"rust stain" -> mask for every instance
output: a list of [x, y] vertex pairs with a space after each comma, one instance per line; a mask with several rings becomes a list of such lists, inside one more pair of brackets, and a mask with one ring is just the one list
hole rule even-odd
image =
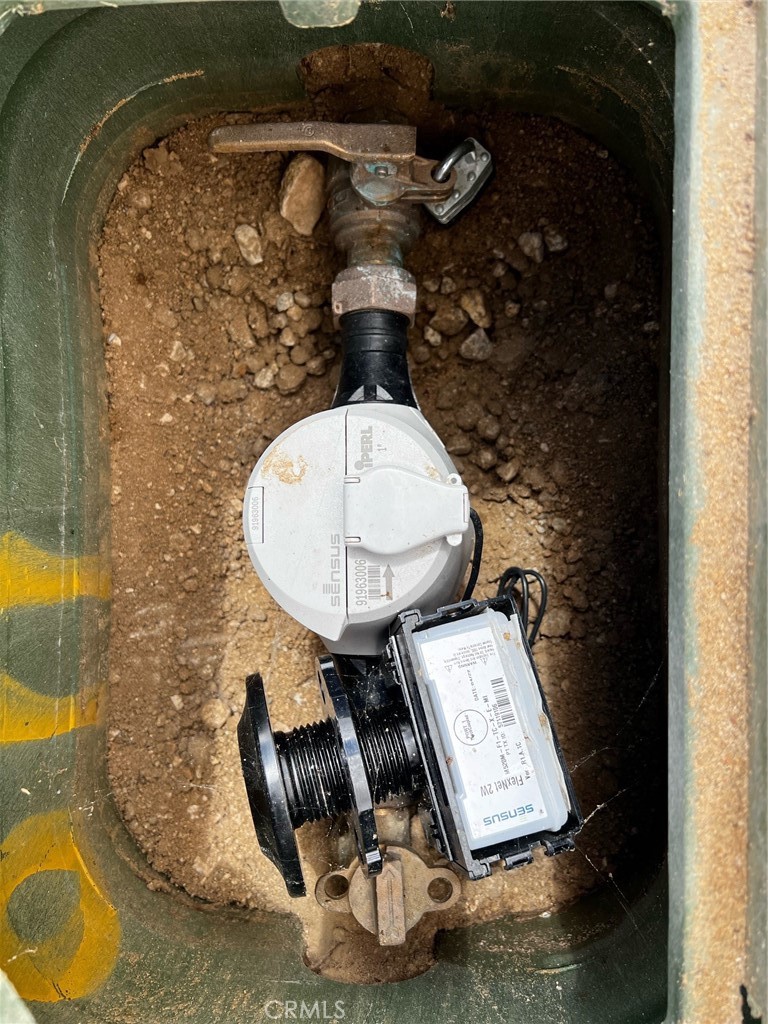
[[274, 476], [284, 484], [291, 485], [299, 483], [303, 478], [308, 468], [308, 462], [300, 455], [295, 461], [278, 446], [266, 456], [263, 464], [262, 473], [264, 477]]

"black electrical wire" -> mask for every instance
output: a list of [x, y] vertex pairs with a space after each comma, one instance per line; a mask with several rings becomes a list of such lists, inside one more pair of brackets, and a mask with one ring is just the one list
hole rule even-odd
[[481, 520], [479, 515], [474, 509], [470, 508], [469, 514], [473, 525], [475, 537], [470, 575], [461, 601], [469, 600], [472, 596], [478, 579], [483, 549], [483, 529]]
[[[528, 641], [531, 646], [535, 643], [546, 611], [548, 595], [548, 587], [542, 575], [536, 570], [517, 567], [509, 567], [501, 576], [497, 593], [497, 597], [512, 597], [517, 603], [522, 625], [528, 637]], [[532, 625], [529, 629], [530, 580], [538, 585], [540, 593], [538, 610]]]

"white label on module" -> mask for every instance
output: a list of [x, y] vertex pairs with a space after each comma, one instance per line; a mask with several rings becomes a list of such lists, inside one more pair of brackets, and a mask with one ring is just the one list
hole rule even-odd
[[[462, 818], [471, 844], [476, 848], [513, 835], [525, 835], [549, 827], [541, 820], [549, 816], [532, 758], [521, 710], [515, 699], [516, 686], [510, 684], [492, 630], [485, 626], [442, 636], [419, 644], [431, 691], [436, 692], [439, 717], [452, 777], [456, 785]], [[508, 625], [513, 631], [518, 624], [514, 620]]]

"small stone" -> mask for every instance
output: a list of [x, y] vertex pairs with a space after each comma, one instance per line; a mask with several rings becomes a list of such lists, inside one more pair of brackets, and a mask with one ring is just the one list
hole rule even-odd
[[458, 289], [456, 283], [449, 275], [442, 278], [440, 285], [440, 293], [443, 295], [449, 295], [453, 293]]
[[501, 425], [497, 418], [491, 415], [488, 415], [481, 418], [476, 425], [477, 432], [482, 439], [491, 442], [496, 440], [500, 433], [501, 429]]
[[525, 475], [526, 481], [533, 491], [539, 492], [547, 487], [548, 479], [542, 470], [539, 467], [535, 466], [528, 469]]
[[487, 328], [491, 327], [492, 319], [487, 310], [483, 293], [480, 289], [474, 288], [466, 291], [460, 296], [459, 303], [461, 307], [478, 327]]
[[122, 347], [122, 340], [118, 334], [111, 332], [107, 338], [107, 344], [111, 345], [115, 347]]
[[485, 447], [478, 451], [473, 460], [478, 467], [482, 470], [487, 471], [493, 468], [497, 462], [497, 456], [495, 450]]
[[431, 355], [430, 348], [425, 345], [417, 345], [412, 351], [414, 361], [418, 364], [423, 364], [429, 361]]
[[213, 698], [202, 705], [200, 716], [202, 721], [205, 726], [213, 731], [220, 729], [226, 722], [230, 715], [229, 710], [222, 700], [218, 698]]
[[498, 279], [504, 277], [508, 270], [507, 263], [501, 260], [496, 260], [491, 269], [491, 273], [493, 277]]
[[430, 326], [435, 330], [449, 337], [452, 337], [460, 333], [467, 323], [467, 315], [460, 307], [456, 306], [449, 302], [445, 302], [442, 306], [439, 307], [433, 316], [430, 321]]
[[276, 385], [279, 392], [284, 395], [292, 394], [300, 389], [306, 379], [307, 371], [303, 366], [298, 366], [290, 363], [280, 368], [275, 380]]
[[169, 425], [174, 421], [174, 417], [169, 413], [164, 413], [160, 418], [159, 422], [163, 425]]
[[251, 347], [254, 343], [254, 338], [249, 326], [247, 312], [245, 308], [241, 308], [227, 323], [227, 332], [231, 340], [237, 345], [241, 347]]
[[275, 306], [278, 312], [285, 312], [291, 308], [294, 304], [294, 298], [293, 293], [289, 291], [285, 291], [277, 296]]
[[189, 227], [185, 233], [184, 238], [185, 243], [192, 252], [203, 252], [207, 247], [208, 243], [204, 233], [199, 228]]
[[472, 446], [471, 439], [465, 434], [457, 433], [448, 438], [446, 445], [447, 450], [451, 455], [461, 456], [469, 454], [472, 450]]
[[541, 628], [541, 634], [546, 637], [555, 638], [561, 638], [567, 636], [570, 631], [571, 623], [571, 619], [570, 612], [564, 608], [556, 608], [548, 611], [543, 620]]
[[245, 382], [241, 380], [231, 379], [225, 379], [218, 384], [217, 391], [217, 395], [220, 401], [224, 403], [230, 403], [244, 399], [247, 395], [247, 386]]
[[509, 319], [513, 319], [519, 315], [521, 308], [521, 304], [514, 301], [507, 301], [504, 308], [505, 316]]
[[254, 383], [255, 387], [261, 390], [269, 390], [273, 385], [275, 377], [275, 370], [271, 367], [261, 369], [254, 377]]
[[289, 327], [285, 327], [281, 331], [279, 337], [280, 343], [287, 348], [291, 348], [297, 344], [298, 339], [294, 330]]
[[520, 464], [518, 460], [512, 458], [512, 460], [500, 463], [496, 468], [496, 472], [499, 478], [505, 483], [511, 483], [518, 475], [520, 471]]
[[542, 263], [544, 258], [544, 240], [541, 232], [524, 232], [518, 237], [517, 241], [520, 248], [527, 258], [538, 264]]
[[293, 347], [290, 351], [290, 358], [292, 363], [302, 366], [307, 363], [311, 355], [311, 350], [304, 345], [298, 344]]
[[183, 697], [179, 694], [174, 694], [170, 696], [170, 700], [175, 710], [180, 711], [182, 710], [184, 702], [183, 701]]
[[304, 236], [311, 236], [325, 206], [325, 176], [323, 166], [318, 160], [306, 153], [300, 153], [290, 163], [283, 177], [280, 190], [280, 213], [285, 220], [289, 222], [296, 232]]
[[182, 362], [186, 357], [186, 350], [179, 340], [177, 338], [171, 346], [171, 357], [174, 362]]
[[560, 252], [565, 251], [568, 247], [568, 240], [560, 230], [557, 225], [547, 225], [544, 230], [544, 240], [546, 247], [549, 252]]
[[297, 290], [294, 294], [294, 301], [296, 305], [302, 309], [309, 309], [312, 305], [312, 301], [310, 295], [303, 291]]
[[197, 385], [196, 392], [197, 396], [204, 405], [208, 406], [212, 405], [216, 397], [216, 387], [210, 382], [204, 381]]
[[439, 347], [442, 343], [442, 335], [431, 326], [427, 325], [424, 329], [423, 334], [424, 339], [431, 347]]
[[[478, 422], [484, 414], [484, 409], [480, 402], [475, 399], [468, 399], [456, 410], [456, 424], [463, 430], [473, 430]], [[457, 398], [454, 392], [453, 403]]]
[[422, 279], [422, 285], [425, 291], [433, 294], [438, 292], [440, 287], [440, 281], [439, 277], [429, 276]]
[[226, 279], [225, 286], [229, 293], [235, 297], [239, 297], [243, 295], [251, 285], [251, 280], [247, 268], [239, 265], [233, 268]]
[[604, 296], [607, 301], [614, 301], [618, 293], [619, 286], [619, 282], [615, 281], [606, 285], [604, 289]]
[[469, 361], [479, 362], [486, 361], [492, 355], [494, 347], [488, 336], [483, 328], [479, 328], [473, 332], [461, 343], [460, 350], [460, 355]]
[[143, 157], [147, 168], [150, 172], [155, 173], [161, 172], [168, 167], [170, 158], [170, 154], [165, 143], [161, 143], [157, 146], [148, 148], [143, 151]]
[[548, 468], [549, 474], [554, 482], [561, 487], [566, 487], [570, 483], [572, 474], [566, 464], [560, 460], [555, 459]]
[[255, 266], [263, 262], [263, 243], [260, 233], [254, 226], [247, 224], [239, 224], [235, 230], [234, 237], [244, 261], [250, 266]]
[[136, 208], [142, 210], [149, 210], [152, 206], [152, 199], [150, 193], [143, 189], [138, 189], [131, 193], [129, 200], [130, 204]]
[[306, 364], [307, 373], [313, 376], [321, 376], [325, 371], [325, 359], [320, 355], [310, 358]]

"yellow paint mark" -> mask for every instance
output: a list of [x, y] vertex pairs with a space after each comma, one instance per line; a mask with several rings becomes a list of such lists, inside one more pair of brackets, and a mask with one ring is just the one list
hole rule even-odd
[[111, 592], [110, 574], [99, 556], [63, 557], [34, 546], [19, 534], [8, 532], [0, 538], [0, 611], [21, 605], [49, 605], [83, 596], [108, 599]]
[[4, 673], [0, 673], [0, 744], [46, 739], [69, 732], [80, 727], [95, 724], [98, 720], [103, 688], [80, 694], [54, 697], [41, 694], [27, 687]]
[[[91, 874], [73, 837], [71, 821], [65, 810], [32, 816], [15, 827], [0, 847], [0, 963], [22, 998], [47, 1002], [79, 998], [92, 992], [108, 979], [117, 960], [121, 931], [117, 911], [104, 896]], [[58, 932], [32, 944], [17, 934], [9, 919], [8, 904], [15, 890], [28, 878], [49, 871], [67, 871], [75, 874], [79, 882], [79, 900], [73, 912]], [[76, 940], [76, 950], [70, 952]], [[50, 898], [57, 898], [53, 890]]]

